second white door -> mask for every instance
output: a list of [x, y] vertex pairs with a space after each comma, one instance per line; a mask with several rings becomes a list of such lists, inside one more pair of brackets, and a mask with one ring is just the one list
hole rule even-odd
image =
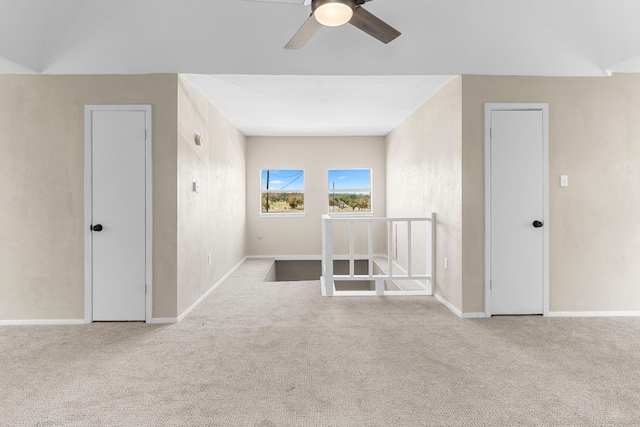
[[146, 307], [145, 285], [146, 281], [146, 183], [145, 176], [147, 111], [120, 111], [96, 110], [91, 112], [92, 190], [92, 319], [102, 321], [145, 321]]
[[544, 112], [540, 110], [490, 111], [491, 136], [490, 141], [490, 264], [491, 314], [542, 314], [544, 310], [544, 226], [545, 199], [544, 182]]

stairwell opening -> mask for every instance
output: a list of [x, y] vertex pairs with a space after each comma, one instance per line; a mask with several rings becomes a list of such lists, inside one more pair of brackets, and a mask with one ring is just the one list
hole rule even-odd
[[[265, 277], [263, 282], [286, 282], [309, 281], [319, 281], [322, 274], [322, 265], [320, 260], [275, 260], [271, 268]], [[335, 281], [337, 290], [375, 290], [375, 281], [364, 280], [362, 281]], [[334, 274], [339, 275], [345, 275], [349, 274], [349, 260], [334, 260]], [[356, 260], [354, 263], [354, 274], [367, 274], [368, 270], [368, 260]]]

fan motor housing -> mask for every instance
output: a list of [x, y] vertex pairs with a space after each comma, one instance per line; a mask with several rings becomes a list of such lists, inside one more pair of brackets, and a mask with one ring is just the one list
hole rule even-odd
[[314, 11], [321, 6], [332, 3], [336, 3], [343, 4], [348, 6], [353, 10], [355, 10], [356, 4], [355, 0], [312, 0], [312, 12], [316, 12]]

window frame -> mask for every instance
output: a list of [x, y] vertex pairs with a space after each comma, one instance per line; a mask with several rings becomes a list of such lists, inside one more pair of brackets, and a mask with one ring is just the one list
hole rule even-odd
[[306, 210], [306, 206], [300, 211], [294, 213], [278, 212], [262, 212], [262, 198], [263, 194], [262, 181], [262, 176], [264, 171], [302, 171], [303, 184], [301, 191], [294, 191], [297, 192], [301, 192], [304, 198], [306, 191], [306, 170], [303, 168], [290, 169], [276, 168], [260, 168], [258, 177], [259, 183], [259, 194], [258, 215], [262, 218], [301, 218], [307, 216]]
[[[373, 203], [374, 197], [373, 186], [373, 175], [374, 171], [372, 167], [353, 167], [349, 168], [345, 167], [327, 168], [326, 182], [327, 186], [327, 211], [329, 216], [374, 216]], [[331, 171], [356, 171], [359, 170], [369, 170], [369, 201], [370, 207], [368, 211], [358, 211], [336, 212], [331, 211], [331, 206], [329, 202], [332, 190], [329, 180]], [[350, 189], [353, 190], [366, 190], [364, 189]]]

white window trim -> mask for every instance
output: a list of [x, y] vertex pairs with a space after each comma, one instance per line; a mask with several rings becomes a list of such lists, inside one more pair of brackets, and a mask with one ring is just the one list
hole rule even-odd
[[[373, 168], [371, 167], [337, 168], [328, 168], [327, 170], [326, 181], [329, 185], [329, 172], [337, 170], [369, 170], [370, 174], [370, 188], [368, 189], [370, 193], [370, 211], [364, 212], [359, 211], [345, 212], [331, 212], [329, 203], [326, 204], [327, 214], [330, 216], [343, 217], [341, 216], [358, 217], [356, 216], [369, 217], [374, 216], [374, 212], [373, 208], [374, 204], [373, 176]], [[327, 195], [331, 194], [332, 189], [329, 186]]]
[[268, 168], [267, 168], [260, 168], [259, 173], [259, 193], [258, 216], [261, 218], [284, 218], [282, 217], [291, 218], [301, 218], [307, 216], [306, 211], [306, 206], [304, 210], [294, 213], [288, 213], [278, 212], [270, 213], [262, 212], [262, 197], [263, 193], [262, 184], [262, 172], [268, 170], [301, 170], [303, 173], [304, 183], [302, 192], [303, 196], [306, 194], [306, 170], [301, 168], [299, 169]]

